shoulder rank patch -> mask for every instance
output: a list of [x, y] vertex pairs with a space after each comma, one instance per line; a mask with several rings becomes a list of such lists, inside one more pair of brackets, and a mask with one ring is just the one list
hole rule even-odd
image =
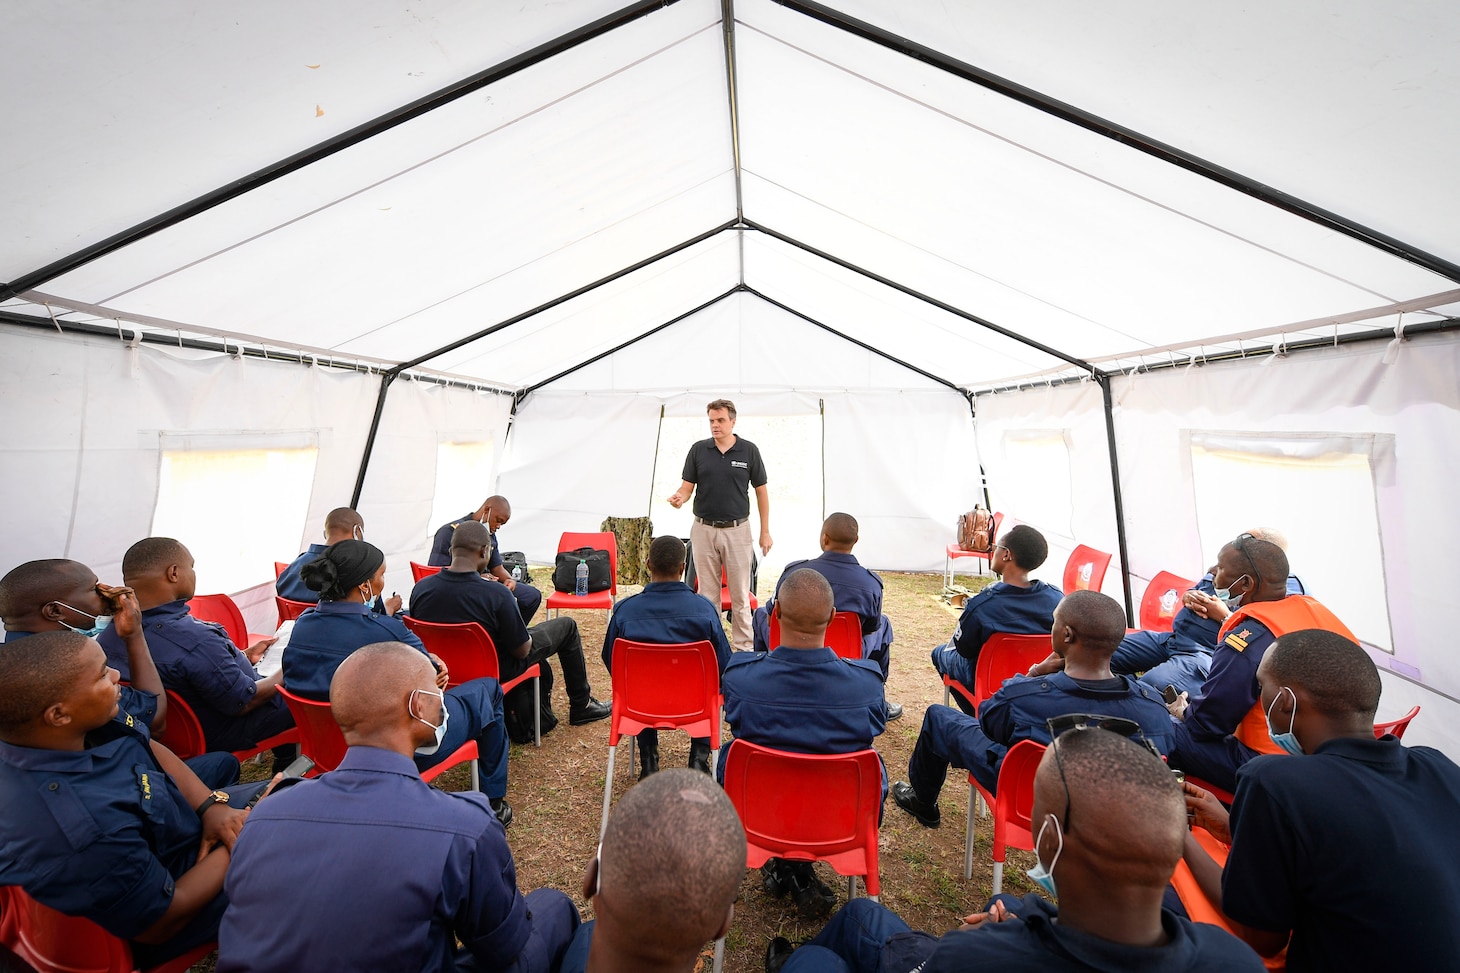
[[129, 713], [124, 713], [124, 725], [129, 728], [133, 728], [135, 725], [134, 717]]
[[1252, 633], [1250, 629], [1244, 628], [1240, 632], [1229, 634], [1224, 641], [1224, 643], [1238, 652], [1242, 652], [1248, 647], [1248, 643], [1247, 639], [1251, 637]]

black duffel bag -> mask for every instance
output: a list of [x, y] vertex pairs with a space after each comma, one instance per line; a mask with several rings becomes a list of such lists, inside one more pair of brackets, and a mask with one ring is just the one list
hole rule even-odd
[[531, 584], [532, 580], [524, 552], [515, 551], [501, 553], [503, 567], [515, 581]]
[[577, 568], [580, 562], [586, 562], [588, 567], [588, 593], [610, 590], [612, 574], [609, 551], [584, 547], [572, 551], [560, 552], [556, 556], [553, 574], [553, 586], [556, 591], [573, 595], [575, 591]]

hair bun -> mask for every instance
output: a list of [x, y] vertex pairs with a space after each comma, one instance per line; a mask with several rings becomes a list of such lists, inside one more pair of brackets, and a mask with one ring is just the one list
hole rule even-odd
[[333, 586], [338, 577], [338, 567], [327, 557], [322, 555], [313, 561], [305, 564], [301, 570], [301, 578], [306, 586], [313, 591], [322, 592]]

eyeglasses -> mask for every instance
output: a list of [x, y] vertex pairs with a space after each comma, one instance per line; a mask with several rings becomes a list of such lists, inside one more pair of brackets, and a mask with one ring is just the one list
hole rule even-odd
[[1253, 576], [1256, 584], [1260, 588], [1264, 583], [1263, 578], [1250, 554], [1245, 547], [1245, 541], [1258, 540], [1255, 536], [1249, 533], [1243, 533], [1236, 538], [1232, 545], [1245, 557]]

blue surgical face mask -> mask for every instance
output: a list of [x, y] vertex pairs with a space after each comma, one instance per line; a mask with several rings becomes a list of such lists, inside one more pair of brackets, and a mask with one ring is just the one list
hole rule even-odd
[[85, 629], [70, 625], [61, 620], [59, 624], [72, 631], [90, 638], [96, 638], [110, 626], [112, 621], [112, 615], [92, 615], [57, 600], [54, 603], [70, 610], [79, 615], [93, 618], [94, 625], [90, 629]]
[[[1304, 752], [1293, 731], [1296, 714], [1296, 694], [1288, 687], [1281, 687], [1277, 695], [1267, 710], [1267, 727], [1269, 735], [1274, 744], [1290, 755], [1303, 755]], [[1293, 695], [1293, 709], [1290, 719], [1289, 731], [1283, 733], [1276, 733], [1272, 727], [1271, 718], [1272, 710], [1283, 691]]]
[[[1052, 814], [1048, 814], [1035, 841], [1036, 867], [1026, 870], [1027, 876], [1052, 896], [1057, 897], [1056, 887], [1053, 870], [1063, 849], [1063, 834], [1058, 819]], [[1039, 850], [1043, 835], [1050, 824], [1054, 825], [1057, 842], [1057, 849], [1048, 867], [1045, 866], [1039, 856]]]
[[[435, 734], [435, 739], [433, 743], [416, 748], [415, 753], [421, 756], [429, 756], [435, 754], [439, 749], [445, 737], [449, 720], [449, 713], [444, 704], [444, 693], [439, 691], [435, 692], [417, 689], [412, 691], [411, 697], [408, 703], [408, 712], [411, 717], [432, 728]], [[416, 715], [412, 706], [415, 698], [418, 693], [423, 695], [434, 696], [441, 700], [441, 723], [437, 725], [432, 724]]]
[[1239, 607], [1244, 596], [1240, 595], [1232, 595], [1231, 590], [1232, 586], [1238, 581], [1242, 580], [1248, 576], [1244, 575], [1236, 579], [1226, 588], [1214, 588], [1213, 595], [1216, 599], [1222, 602], [1229, 610]]

